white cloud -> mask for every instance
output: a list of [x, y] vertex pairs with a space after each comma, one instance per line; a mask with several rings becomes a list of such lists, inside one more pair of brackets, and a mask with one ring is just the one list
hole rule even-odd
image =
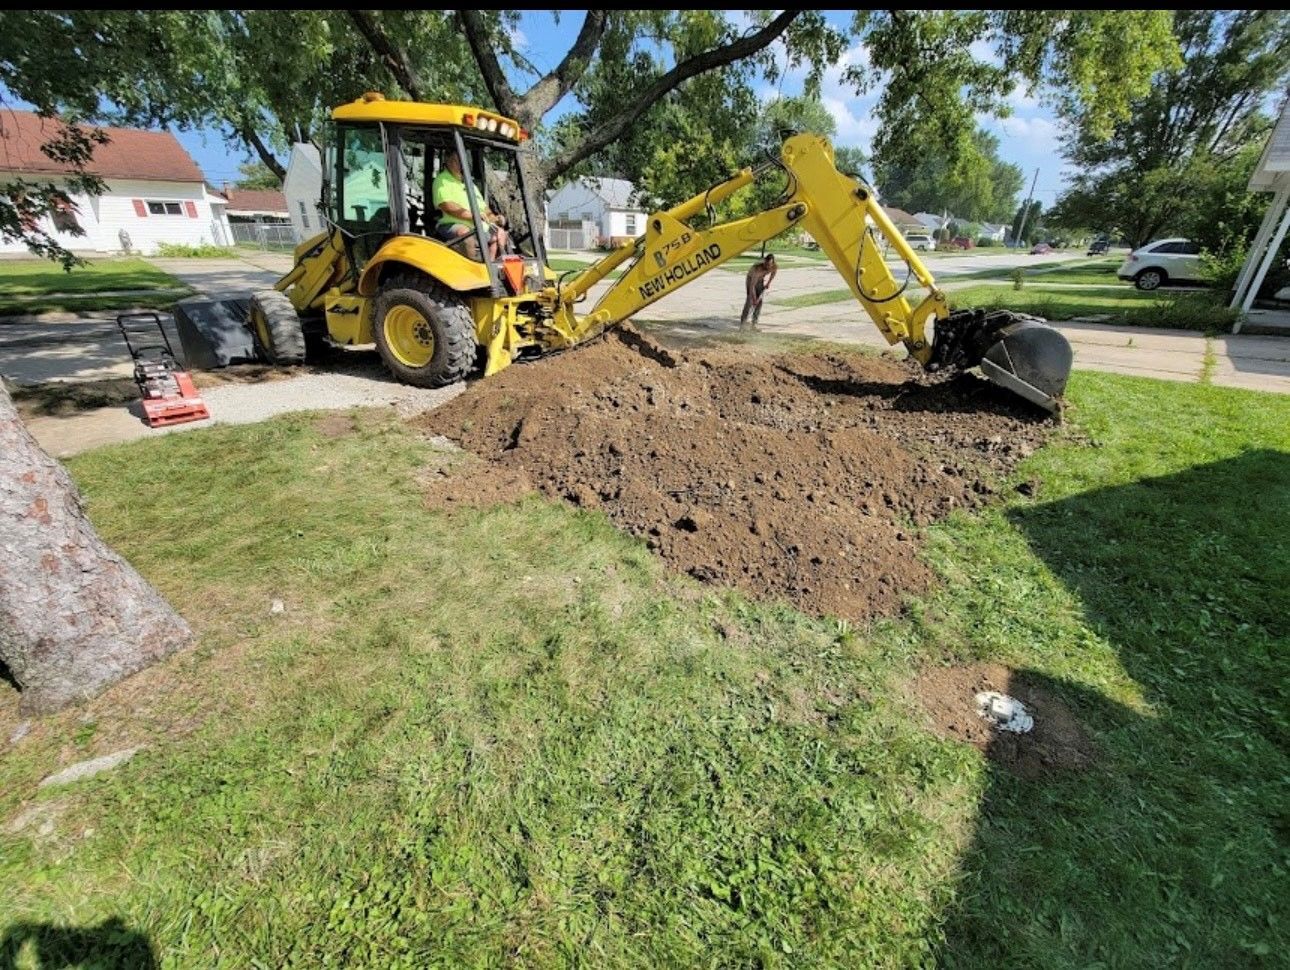
[[1002, 61], [993, 45], [984, 39], [979, 39], [969, 45], [968, 52], [977, 60], [998, 66], [1002, 65]]
[[1026, 92], [1025, 84], [1017, 83], [1005, 99], [1014, 111], [1022, 111], [1033, 110], [1039, 106], [1038, 98]]
[[1040, 116], [1024, 117], [1015, 115], [1005, 118], [991, 120], [994, 126], [1009, 137], [1025, 140], [1030, 143], [1032, 150], [1048, 146], [1057, 147], [1058, 126], [1050, 119]]
[[834, 142], [839, 145], [855, 145], [868, 150], [871, 139], [876, 135], [879, 126], [876, 117], [869, 111], [864, 109], [863, 104], [859, 99], [843, 100], [834, 96], [824, 95], [821, 102], [833, 119], [837, 127]]
[[506, 28], [511, 43], [514, 48], [522, 51], [526, 49], [529, 43], [526, 34], [517, 26]]

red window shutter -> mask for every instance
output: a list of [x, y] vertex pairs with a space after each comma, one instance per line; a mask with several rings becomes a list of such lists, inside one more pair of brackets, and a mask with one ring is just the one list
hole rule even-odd
[[133, 199], [132, 201], [136, 215], [142, 218], [146, 218], [148, 214], [146, 205], [142, 199]]
[[194, 202], [190, 200], [186, 200], [184, 204], [187, 214], [189, 218], [197, 218], [198, 216], [197, 210]]

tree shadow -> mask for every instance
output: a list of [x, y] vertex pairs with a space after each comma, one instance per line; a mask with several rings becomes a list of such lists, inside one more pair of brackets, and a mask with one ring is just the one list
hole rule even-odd
[[[70, 927], [44, 923], [17, 923], [12, 925], [0, 941], [0, 970], [14, 970], [21, 965], [39, 970], [56, 970], [73, 967], [100, 970], [115, 968], [122, 970], [154, 970], [158, 965], [155, 951], [146, 936], [127, 927], [119, 917], [112, 917], [93, 927]], [[19, 956], [25, 959], [19, 964]]]
[[1290, 835], [1290, 805], [1284, 781], [1290, 770], [1290, 453], [1260, 450], [1183, 472], [1015, 509], [1008, 514], [1038, 555], [1084, 606], [1084, 624], [1113, 646], [1124, 671], [1141, 689], [1144, 710], [1125, 708], [1095, 689], [1028, 671], [1023, 675], [1069, 706], [1096, 741], [1097, 757], [1089, 767], [1027, 780], [1000, 765], [996, 749], [972, 844], [962, 861], [955, 903], [945, 916], [937, 963], [949, 966], [1248, 966], [1283, 958], [1287, 947], [1286, 861]]

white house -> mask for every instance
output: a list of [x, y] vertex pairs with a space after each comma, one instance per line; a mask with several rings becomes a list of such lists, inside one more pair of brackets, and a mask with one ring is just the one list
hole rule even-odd
[[[129, 250], [146, 254], [154, 253], [159, 243], [229, 245], [233, 239], [224, 210], [226, 201], [206, 186], [201, 170], [170, 132], [115, 128], [104, 128], [110, 140], [96, 147], [87, 169], [104, 180], [107, 189], [101, 197], [70, 193], [74, 208], [42, 217], [43, 228], [66, 248], [79, 253], [118, 253]], [[40, 147], [58, 135], [60, 124], [28, 111], [0, 110], [0, 185], [13, 178], [61, 184], [72, 167], [49, 158]], [[24, 243], [0, 238], [0, 253], [27, 253]], [[77, 224], [85, 233], [79, 237], [66, 230]]]
[[619, 242], [644, 235], [647, 215], [634, 201], [635, 188], [630, 181], [608, 178], [584, 178], [571, 181], [552, 194], [547, 203], [547, 222], [556, 224], [594, 222], [600, 237]]
[[322, 193], [322, 165], [318, 149], [310, 143], [298, 142], [293, 145], [283, 184], [283, 190], [292, 222], [297, 238], [303, 241], [315, 236], [326, 227], [320, 208]]
[[[1238, 308], [1248, 315], [1250, 322], [1258, 322], [1255, 317], [1268, 316], [1253, 309], [1254, 302], [1290, 228], [1290, 96], [1282, 104], [1277, 124], [1271, 133], [1248, 185], [1249, 192], [1270, 193], [1272, 197], [1234, 287], [1230, 307]], [[1257, 327], [1256, 331], [1284, 334], [1284, 323], [1279, 327]], [[1245, 324], [1238, 320], [1232, 332], [1240, 332]]]
[[1009, 226], [1002, 224], [994, 224], [986, 222], [980, 224], [980, 230], [978, 234], [978, 238], [987, 238], [993, 241], [1001, 243], [1004, 242]]

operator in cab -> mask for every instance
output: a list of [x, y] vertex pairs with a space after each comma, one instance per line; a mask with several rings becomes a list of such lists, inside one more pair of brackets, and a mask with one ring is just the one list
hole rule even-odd
[[[471, 238], [464, 244], [468, 257], [476, 260], [480, 258], [461, 160], [456, 151], [448, 151], [445, 156], [443, 165], [432, 183], [432, 202], [438, 218], [434, 233], [436, 238], [445, 242], [451, 242], [469, 234]], [[490, 259], [495, 260], [508, 248], [508, 236], [502, 225], [502, 217], [490, 210], [481, 197], [479, 191], [472, 186], [476, 206], [486, 226]]]

